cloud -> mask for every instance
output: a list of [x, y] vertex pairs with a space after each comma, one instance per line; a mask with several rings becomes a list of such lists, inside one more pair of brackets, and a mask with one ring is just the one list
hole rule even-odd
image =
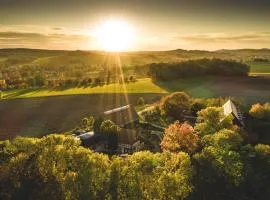
[[222, 49], [226, 49], [249, 48], [270, 48], [270, 32], [251, 32], [249, 33], [236, 33], [238, 34], [230, 33], [232, 34], [226, 33], [211, 33], [207, 34], [187, 35], [180, 35], [182, 36], [177, 35], [171, 38], [179, 45], [180, 48], [195, 49], [215, 50]]
[[60, 31], [64, 29], [61, 27], [54, 27], [50, 28], [53, 30]]
[[90, 36], [84, 35], [78, 35], [58, 33], [52, 33], [46, 34], [27, 32], [13, 32], [9, 31], [7, 32], [0, 32], [0, 48], [12, 48], [16, 47], [21, 48], [21, 47], [28, 48], [37, 48], [60, 49], [89, 49], [92, 38]]
[[243, 42], [262, 41], [269, 41], [270, 43], [270, 32], [262, 32], [261, 33], [257, 33], [237, 34], [226, 34], [220, 33], [214, 34], [196, 35], [184, 36], [177, 38], [179, 39], [191, 42], [201, 42], [205, 43], [212, 42]]

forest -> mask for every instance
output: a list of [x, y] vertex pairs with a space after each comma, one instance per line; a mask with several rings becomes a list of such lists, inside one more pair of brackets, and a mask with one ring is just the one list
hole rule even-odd
[[250, 68], [248, 65], [244, 64], [234, 61], [229, 60], [213, 59], [198, 59], [196, 60], [190, 60], [178, 63], [154, 63], [149, 65], [149, 75], [155, 80], [159, 80], [166, 81], [175, 79], [192, 77], [205, 76], [248, 76]]

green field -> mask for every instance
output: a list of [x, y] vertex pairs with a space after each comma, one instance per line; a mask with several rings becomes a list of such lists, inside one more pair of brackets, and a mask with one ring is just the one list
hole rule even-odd
[[113, 84], [91, 87], [78, 87], [68, 88], [48, 89], [44, 88], [34, 89], [24, 89], [12, 90], [5, 92], [4, 93], [4, 99], [19, 98], [42, 97], [54, 96], [67, 95], [89, 94], [93, 94], [116, 93], [166, 93], [166, 90], [152, 83], [151, 79], [147, 78], [143, 79], [140, 79], [136, 82], [132, 83], [128, 83], [124, 85], [122, 84]]
[[249, 102], [258, 101], [265, 99], [270, 99], [270, 90], [269, 92], [270, 79], [265, 77], [243, 77], [239, 78], [227, 77], [199, 77], [197, 78], [182, 79], [166, 82], [158, 82], [154, 83], [150, 78], [140, 79], [134, 83], [118, 84], [118, 83], [100, 86], [92, 87], [59, 88], [57, 89], [21, 89], [4, 92], [4, 99], [24, 98], [57, 96], [68, 95], [78, 95], [101, 94], [121, 94], [125, 93], [136, 94], [140, 93], [145, 94], [150, 93], [154, 93], [158, 94], [163, 93], [168, 93], [178, 91], [185, 91], [194, 97], [199, 97], [208, 98], [222, 96], [233, 96], [241, 98], [245, 98], [245, 100]]
[[260, 76], [270, 76], [270, 62], [265, 63], [259, 62], [252, 62], [247, 64], [251, 66], [250, 71], [250, 75], [257, 76], [255, 75]]

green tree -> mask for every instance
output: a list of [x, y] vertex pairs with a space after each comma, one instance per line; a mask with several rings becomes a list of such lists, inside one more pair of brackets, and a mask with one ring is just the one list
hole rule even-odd
[[0, 150], [0, 155], [5, 155], [5, 162], [0, 164], [0, 188], [1, 190], [0, 199], [50, 199], [54, 200], [61, 199], [104, 199], [108, 195], [108, 190], [109, 170], [110, 166], [108, 157], [91, 151], [80, 146], [80, 142], [70, 136], [56, 135], [50, 135], [40, 139], [26, 138], [17, 138], [11, 142], [3, 144]]
[[118, 135], [120, 131], [120, 130], [119, 126], [115, 125], [112, 121], [108, 120], [106, 120], [101, 124], [100, 128], [100, 132], [104, 139], [105, 138], [107, 140], [108, 144], [108, 148], [112, 150], [116, 150], [118, 147]]
[[93, 127], [94, 133], [96, 134], [100, 134], [100, 129], [101, 125], [104, 120], [102, 117], [98, 117], [98, 118], [94, 120]]
[[185, 114], [186, 114], [190, 111], [191, 105], [190, 98], [186, 93], [182, 92], [175, 92], [177, 93], [172, 93], [172, 94], [165, 97], [161, 100], [160, 107], [164, 114], [176, 120], [181, 120]]
[[207, 146], [214, 146], [218, 148], [224, 148], [230, 150], [237, 150], [240, 148], [242, 141], [243, 143], [243, 139], [240, 135], [240, 134], [234, 131], [226, 129], [223, 129], [218, 132], [214, 134], [210, 135], [207, 135], [203, 137], [203, 140]]
[[207, 107], [207, 108], [200, 111], [198, 113], [197, 123], [195, 125], [195, 130], [199, 132], [202, 136], [210, 134], [213, 134], [223, 129], [235, 130], [238, 128], [234, 126], [232, 121], [233, 119], [234, 118], [230, 115], [226, 117], [225, 117], [223, 112], [223, 108], [219, 107]]
[[235, 198], [235, 194], [231, 192], [233, 188], [237, 188], [244, 180], [244, 164], [241, 159], [240, 154], [234, 151], [231, 151], [227, 149], [224, 149], [217, 147], [210, 146], [203, 149], [202, 152], [198, 153], [193, 156], [193, 159], [196, 170], [196, 176], [194, 179], [195, 187], [196, 189], [194, 194], [192, 195], [194, 199], [231, 199]]
[[92, 130], [94, 125], [95, 121], [94, 117], [90, 116], [91, 117], [86, 117], [81, 120], [81, 125], [80, 125], [82, 129], [88, 130]]
[[193, 170], [191, 164], [190, 158], [187, 154], [182, 152], [175, 154], [170, 153], [154, 154], [150, 152], [140, 152], [130, 155], [124, 158], [114, 157], [112, 160], [112, 165], [111, 169], [113, 173], [111, 174], [113, 179], [111, 179], [111, 194], [114, 198], [113, 199], [137, 199], [184, 199], [191, 193], [193, 188], [191, 184], [191, 180], [193, 175]]

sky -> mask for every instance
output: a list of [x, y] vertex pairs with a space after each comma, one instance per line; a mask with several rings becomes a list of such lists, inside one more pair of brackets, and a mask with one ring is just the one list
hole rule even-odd
[[38, 48], [42, 49], [87, 50], [102, 50], [102, 48], [98, 43], [95, 34], [95, 30], [103, 23], [109, 20], [117, 20], [124, 21], [131, 26], [135, 36], [133, 43], [127, 50], [134, 51], [185, 49], [213, 50], [222, 49], [257, 48], [270, 48], [270, 0], [152, 0], [45, 0], [0, 0], [0, 48]]

